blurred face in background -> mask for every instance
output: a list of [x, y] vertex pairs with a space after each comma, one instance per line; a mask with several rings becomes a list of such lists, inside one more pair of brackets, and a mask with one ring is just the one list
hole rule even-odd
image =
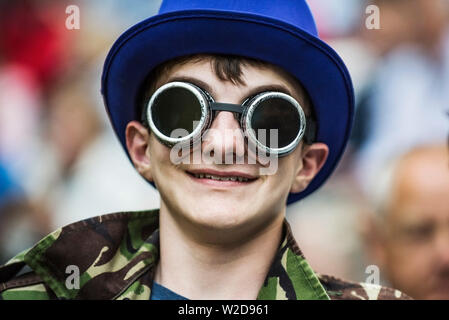
[[391, 286], [402, 291], [416, 299], [449, 299], [449, 154], [446, 146], [421, 149], [410, 154], [401, 161], [394, 177], [391, 199], [386, 211], [386, 215], [377, 233], [378, 238], [377, 247], [378, 257], [386, 272]]
[[78, 82], [69, 82], [69, 84], [60, 86], [49, 99], [48, 128], [49, 139], [56, 151], [61, 164], [64, 169], [69, 169], [76, 161], [85, 148], [86, 148], [99, 132], [101, 127], [99, 119], [92, 101], [89, 97], [88, 89]]
[[374, 0], [367, 3], [376, 5], [379, 9], [380, 29], [376, 30], [372, 30], [362, 27], [361, 32], [368, 45], [372, 46], [380, 55], [386, 54], [397, 47], [404, 44], [412, 44], [420, 46], [424, 50], [432, 51], [438, 47], [442, 36], [448, 24], [449, 18], [449, 2], [446, 0]]

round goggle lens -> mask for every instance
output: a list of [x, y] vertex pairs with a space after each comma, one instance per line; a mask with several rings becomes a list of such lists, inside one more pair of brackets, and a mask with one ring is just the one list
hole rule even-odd
[[[202, 109], [197, 97], [188, 89], [180, 87], [172, 87], [174, 88], [169, 88], [160, 93], [155, 100], [152, 107], [152, 118], [155, 126], [161, 133], [169, 137], [179, 138], [192, 133], [199, 124], [202, 114]], [[183, 135], [178, 134], [183, 131], [188, 133]], [[172, 136], [174, 132], [176, 132], [176, 136]]]
[[[290, 102], [284, 99], [276, 97], [263, 100], [259, 103], [253, 112], [251, 120], [251, 125], [258, 141], [267, 147], [272, 148], [281, 148], [287, 146], [295, 140], [300, 130], [300, 116], [296, 107]], [[277, 134], [273, 135], [269, 133], [271, 129], [277, 130]]]

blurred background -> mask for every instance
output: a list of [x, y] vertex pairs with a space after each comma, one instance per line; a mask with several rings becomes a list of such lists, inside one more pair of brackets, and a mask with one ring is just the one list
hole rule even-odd
[[[100, 77], [105, 56], [116, 38], [127, 28], [157, 12], [161, 0], [136, 0], [126, 2], [118, 0], [89, 1], [85, 0], [0, 0], [0, 264], [33, 244], [54, 229], [79, 220], [111, 212], [159, 207], [159, 194], [138, 175], [124, 153], [109, 124], [100, 93]], [[303, 201], [287, 208], [287, 217], [303, 253], [316, 271], [355, 281], [370, 281], [374, 264], [379, 267], [378, 280], [385, 285], [393, 285], [419, 298], [420, 289], [403, 285], [395, 279], [390, 267], [379, 256], [380, 249], [372, 244], [382, 236], [376, 233], [379, 218], [391, 200], [388, 195], [394, 193], [385, 173], [395, 176], [394, 166], [404, 154], [429, 145], [447, 149], [449, 128], [449, 0], [309, 0], [321, 37], [341, 55], [351, 73], [356, 95], [356, 119], [350, 143], [338, 168], [326, 185]], [[446, 222], [448, 227], [436, 235], [436, 230], [425, 241], [438, 244], [438, 259], [438, 270], [423, 266], [415, 267], [440, 276], [437, 280], [444, 284], [441, 297], [449, 298], [449, 195], [438, 198], [442, 208], [430, 220], [436, 223], [435, 230]], [[79, 7], [80, 29], [67, 30], [66, 21], [72, 12], [65, 12], [69, 4]], [[449, 170], [449, 159], [440, 176]], [[379, 10], [378, 22], [375, 15], [372, 5]], [[380, 22], [379, 28], [370, 28]]]

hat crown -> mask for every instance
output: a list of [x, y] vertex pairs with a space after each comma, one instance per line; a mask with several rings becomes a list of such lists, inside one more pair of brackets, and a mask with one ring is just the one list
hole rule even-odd
[[216, 0], [164, 0], [161, 5], [159, 12], [160, 14], [178, 11], [193, 10], [207, 10], [222, 11], [240, 13], [253, 14], [267, 17], [293, 25], [316, 37], [318, 34], [314, 19], [309, 7], [305, 0]]

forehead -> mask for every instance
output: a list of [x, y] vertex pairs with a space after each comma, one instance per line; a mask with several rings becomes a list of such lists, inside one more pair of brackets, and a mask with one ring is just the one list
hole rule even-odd
[[397, 171], [393, 191], [393, 210], [395, 214], [407, 216], [411, 217], [415, 215], [431, 217], [444, 216], [449, 217], [449, 159], [447, 154], [447, 150], [442, 149], [440, 150], [429, 150], [425, 153], [417, 154], [402, 161], [400, 167]]
[[[260, 63], [254, 62], [250, 60], [246, 60], [242, 58], [238, 64], [241, 68], [243, 73], [243, 77], [246, 77], [252, 74], [256, 74], [263, 75], [267, 77], [272, 77], [274, 81], [274, 79], [279, 79], [286, 78], [287, 73], [280, 68], [276, 66], [266, 63]], [[168, 71], [169, 74], [183, 72], [196, 71], [215, 74], [214, 69], [215, 58], [213, 56], [209, 56], [201, 57], [196, 58], [194, 57], [177, 64], [171, 66]], [[233, 64], [233, 62], [229, 62], [227, 66], [231, 69], [235, 68], [236, 64]], [[223, 63], [224, 66], [227, 63]]]

